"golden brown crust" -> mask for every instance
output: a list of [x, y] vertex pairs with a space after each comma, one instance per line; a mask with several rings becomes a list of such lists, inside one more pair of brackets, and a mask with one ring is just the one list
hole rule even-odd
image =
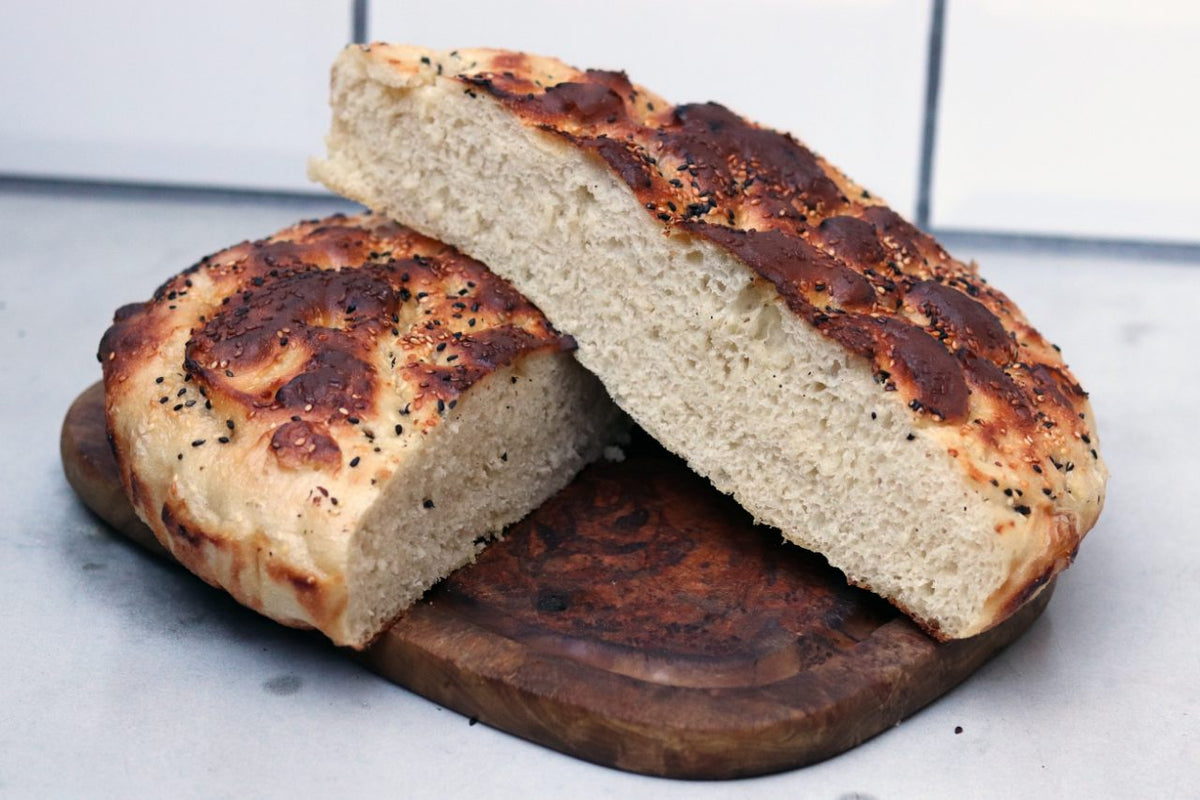
[[1054, 348], [1032, 327], [1010, 299], [987, 284], [972, 266], [953, 259], [940, 245], [790, 136], [762, 128], [713, 103], [673, 106], [619, 72], [575, 69], [554, 59], [492, 50], [467, 50], [439, 53], [412, 47], [376, 44], [363, 48], [367, 59], [417, 83], [422, 72], [458, 80], [465, 95], [494, 97], [528, 127], [592, 155], [630, 188], [649, 216], [668, 233], [705, 239], [732, 254], [777, 291], [787, 307], [817, 330], [868, 361], [882, 390], [893, 392], [910, 408], [916, 426], [940, 443], [961, 466], [968, 483], [1007, 511], [996, 520], [995, 534], [1027, 538], [1013, 550], [1017, 573], [990, 601], [994, 609], [1010, 609], [1067, 564], [1102, 507], [1105, 476], [1087, 397]]
[[398, 469], [408, 444], [439, 426], [464, 392], [497, 369], [535, 352], [571, 350], [573, 341], [555, 331], [537, 309], [480, 263], [380, 216], [366, 215], [303, 222], [260, 241], [243, 243], [208, 257], [163, 284], [149, 301], [120, 308], [100, 344], [110, 436], [130, 501], [166, 548], [189, 569], [251, 607], [289, 624], [314, 626], [337, 638], [347, 600], [344, 576], [329, 551], [344, 547], [376, 486]]
[[[184, 408], [203, 399], [206, 408], [236, 422], [250, 417], [304, 423], [316, 462], [339, 463], [323, 451], [337, 446], [322, 430], [356, 424], [357, 416], [373, 411], [380, 381], [388, 381], [394, 369], [413, 390], [409, 411], [422, 426], [436, 425], [438, 416], [427, 413], [440, 401], [447, 405], [476, 381], [520, 354], [547, 347], [571, 349], [572, 341], [553, 330], [538, 310], [482, 264], [398, 224], [370, 215], [351, 218], [340, 216], [304, 223], [264, 240], [242, 244], [206, 258], [158, 288], [150, 302], [123, 307], [99, 345], [106, 382], [119, 382], [129, 366], [155, 350], [168, 330], [186, 326], [190, 334], [180, 366], [190, 389], [179, 393]], [[195, 299], [197, 278], [205, 278], [204, 297]], [[286, 440], [272, 448], [291, 461]], [[178, 412], [174, 397], [163, 403]]]

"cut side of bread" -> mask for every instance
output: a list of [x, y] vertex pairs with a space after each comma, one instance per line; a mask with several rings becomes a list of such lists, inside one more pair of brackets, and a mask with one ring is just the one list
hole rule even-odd
[[150, 301], [123, 307], [101, 342], [107, 425], [127, 493], [138, 514], [175, 558], [205, 580], [229, 591], [237, 600], [287, 625], [317, 628], [338, 644], [362, 648], [436, 581], [470, 561], [486, 541], [539, 505], [600, 454], [626, 423], [597, 380], [574, 361], [572, 340], [553, 329], [536, 308], [477, 261], [381, 217], [362, 215], [301, 223], [261, 241], [247, 242], [208, 257], [161, 286]]
[[1069, 563], [1101, 509], [1106, 476], [1086, 395], [1050, 346], [1001, 292], [791, 137], [755, 126], [715, 103], [674, 106], [617, 72], [580, 71], [553, 59], [491, 50], [436, 52], [414, 47], [377, 44], [347, 48], [333, 68], [333, 120], [325, 157], [311, 162], [310, 173], [327, 186], [488, 262], [577, 340], [579, 361], [601, 378], [613, 399], [657, 439], [790, 541], [821, 552], [853, 582], [883, 595], [941, 639], [981, 633], [1007, 617]]

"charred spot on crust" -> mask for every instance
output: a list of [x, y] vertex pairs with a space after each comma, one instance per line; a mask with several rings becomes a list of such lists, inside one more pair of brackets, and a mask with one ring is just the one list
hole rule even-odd
[[563, 115], [569, 115], [575, 120], [585, 126], [601, 121], [611, 124], [625, 117], [625, 105], [620, 95], [604, 83], [574, 82], [565, 82], [548, 88], [538, 99], [543, 113], [553, 118]]
[[160, 511], [160, 518], [167, 531], [174, 539], [178, 540], [192, 548], [199, 547], [206, 538], [198, 531], [190, 530], [176, 518], [174, 513], [168, 504], [164, 502]]
[[957, 345], [1001, 365], [1012, 363], [1016, 356], [1016, 345], [998, 318], [982, 304], [954, 288], [929, 279], [916, 283], [907, 293], [906, 302], [917, 312], [929, 318], [931, 325], [957, 342]]
[[812, 246], [802, 238], [776, 230], [762, 231], [746, 231], [700, 222], [682, 224], [685, 230], [720, 245], [731, 252], [774, 285], [794, 313], [812, 319], [819, 307], [827, 311], [830, 298], [842, 310], [869, 308], [874, 302], [875, 294], [868, 280], [833, 257]]
[[886, 253], [878, 238], [875, 228], [867, 221], [851, 216], [835, 216], [824, 219], [817, 227], [815, 238], [834, 255], [849, 263], [876, 266], [886, 258]]
[[888, 375], [897, 379], [897, 385], [906, 387], [904, 397], [915, 412], [927, 412], [936, 419], [957, 422], [963, 421], [967, 413], [969, 390], [960, 365], [938, 340], [925, 334], [922, 329], [902, 319], [854, 314], [847, 314], [830, 318], [821, 329], [848, 349], [871, 360], [876, 365], [889, 365]]
[[329, 434], [326, 426], [302, 420], [288, 422], [276, 429], [271, 438], [270, 448], [280, 466], [286, 469], [335, 469], [341, 464], [341, 449]]

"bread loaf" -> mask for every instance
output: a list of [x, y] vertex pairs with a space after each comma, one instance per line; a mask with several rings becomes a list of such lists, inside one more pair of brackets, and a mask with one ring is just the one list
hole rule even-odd
[[490, 50], [439, 51], [376, 44], [347, 48], [334, 67], [328, 154], [312, 162], [309, 172], [330, 187], [487, 261], [579, 341], [578, 360], [602, 379], [613, 398], [651, 434], [788, 540], [823, 553], [853, 582], [877, 591], [942, 639], [971, 636], [1001, 622], [1068, 564], [1101, 509], [1106, 476], [1086, 395], [1051, 347], [1008, 298], [865, 190], [790, 136], [759, 127], [714, 103], [673, 106], [619, 72], [576, 70], [554, 59]]
[[574, 361], [572, 340], [553, 329], [537, 309], [480, 263], [381, 217], [365, 216], [304, 222], [258, 242], [244, 243], [206, 258], [159, 287], [152, 300], [122, 308], [100, 344], [109, 434], [128, 496], [161, 543], [189, 569], [251, 607], [285, 624], [317, 628], [338, 644], [361, 648], [440, 577], [470, 561], [483, 543], [562, 487], [607, 444], [623, 420], [597, 381]]

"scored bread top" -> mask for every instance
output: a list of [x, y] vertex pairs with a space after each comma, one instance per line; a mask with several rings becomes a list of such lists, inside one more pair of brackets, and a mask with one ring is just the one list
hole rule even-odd
[[151, 300], [122, 307], [100, 343], [110, 436], [132, 504], [176, 558], [205, 579], [223, 586], [242, 602], [283, 621], [329, 629], [346, 602], [341, 567], [346, 541], [386, 480], [397, 471], [425, 434], [436, 430], [466, 390], [496, 370], [536, 351], [560, 352], [574, 348], [573, 340], [556, 332], [538, 310], [505, 281], [452, 248], [376, 215], [306, 221], [260, 241], [246, 242], [207, 257], [159, 287]]
[[465, 94], [492, 96], [526, 125], [593, 155], [630, 188], [648, 215], [671, 234], [702, 238], [726, 250], [776, 290], [788, 309], [817, 330], [868, 361], [882, 392], [893, 392], [911, 411], [914, 426], [936, 439], [961, 466], [968, 481], [1011, 512], [995, 521], [996, 533], [1033, 526], [1053, 533], [1039, 577], [1009, 596], [1014, 608], [1070, 560], [1083, 534], [1093, 525], [1102, 506], [1106, 471], [1100, 457], [1088, 397], [1066, 367], [1056, 347], [1048, 343], [1005, 295], [988, 285], [974, 267], [953, 259], [941, 246], [789, 135], [759, 127], [714, 102], [673, 106], [619, 72], [575, 69], [555, 59], [497, 50], [463, 50], [442, 53], [404, 45], [371, 44], [362, 49], [365, 58], [411, 85], [441, 77], [459, 81]]

